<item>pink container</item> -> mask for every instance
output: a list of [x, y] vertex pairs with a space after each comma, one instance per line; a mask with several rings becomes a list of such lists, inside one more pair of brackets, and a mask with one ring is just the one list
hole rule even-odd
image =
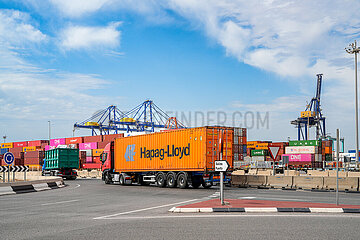
[[82, 150], [93, 149], [97, 149], [98, 145], [98, 143], [96, 142], [92, 142], [88, 143], [80, 143], [79, 145], [79, 149]]
[[45, 151], [51, 150], [57, 148], [54, 146], [46, 145], [45, 147]]
[[287, 156], [289, 157], [289, 162], [310, 162], [314, 161], [314, 154], [283, 154], [282, 157]]
[[50, 141], [50, 145], [52, 146], [65, 145], [66, 143], [66, 139], [64, 138], [60, 138], [62, 139], [51, 139]]
[[88, 163], [92, 163], [93, 161], [92, 157], [86, 157], [86, 161], [84, 162]]

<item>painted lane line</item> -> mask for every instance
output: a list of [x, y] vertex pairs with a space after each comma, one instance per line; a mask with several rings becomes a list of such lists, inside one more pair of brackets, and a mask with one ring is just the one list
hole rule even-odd
[[249, 197], [241, 197], [238, 199], [255, 199], [257, 197], [253, 197], [247, 196]]
[[70, 200], [66, 201], [62, 201], [58, 202], [48, 203], [41, 204], [42, 206], [46, 206], [51, 205], [60, 204], [74, 202], [81, 201], [79, 200]]
[[189, 200], [181, 202], [176, 203], [168, 204], [157, 206], [141, 209], [129, 211], [115, 214], [109, 215], [94, 218], [92, 218], [96, 220], [98, 219], [102, 219], [109, 218], [117, 216], [122, 215], [133, 213], [145, 211], [150, 210], [166, 207], [170, 206], [179, 205], [185, 203], [196, 201], [200, 200], [198, 199], [191, 199], [193, 200]]
[[175, 215], [153, 216], [122, 216], [107, 218], [100, 218], [103, 220], [137, 220], [154, 219], [158, 219], [181, 218], [209, 218], [230, 217], [235, 218], [233, 217], [244, 218], [268, 217], [297, 217], [326, 218], [360, 218], [360, 215], [347, 215], [343, 214], [339, 215], [340, 214], [330, 215], [324, 215], [294, 214], [260, 214], [262, 215], [256, 214], [249, 214], [242, 213], [238, 214], [220, 214], [212, 215], [208, 214], [204, 215]]

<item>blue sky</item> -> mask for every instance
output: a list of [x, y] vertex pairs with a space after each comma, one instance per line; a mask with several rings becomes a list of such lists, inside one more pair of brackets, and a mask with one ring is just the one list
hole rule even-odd
[[[354, 147], [354, 114], [353, 57], [345, 53], [344, 48], [359, 37], [360, 30], [359, 3], [352, 1], [335, 1], [330, 6], [324, 1], [234, 1], [173, 0], [168, 1], [61, 0], [29, 1], [0, 1], [0, 133], [8, 136], [8, 141], [48, 138], [47, 120], [52, 120], [53, 137], [67, 137], [72, 135], [72, 125], [89, 117], [96, 111], [113, 104], [125, 111], [150, 98], [164, 110], [174, 112], [223, 111], [231, 115], [234, 111], [269, 113], [269, 128], [249, 128], [249, 140], [285, 140], [289, 137], [296, 138], [296, 130], [290, 125], [290, 121], [297, 118], [315, 92], [316, 73], [324, 73], [322, 107], [327, 120], [327, 132], [334, 135], [336, 128], [340, 128], [348, 149]], [[78, 131], [74, 135], [84, 135], [90, 132]]]

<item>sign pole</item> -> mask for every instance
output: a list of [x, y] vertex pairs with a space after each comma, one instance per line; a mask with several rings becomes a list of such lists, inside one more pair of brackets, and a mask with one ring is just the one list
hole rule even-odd
[[8, 165], [8, 183], [10, 183], [10, 166], [12, 165]]
[[3, 181], [5, 184], [5, 180], [6, 174], [4, 170], [3, 175]]
[[[223, 171], [221, 171], [220, 174], [220, 195], [221, 205], [224, 205], [224, 188], [223, 184], [224, 186], [223, 179]], [[220, 152], [220, 161], [222, 161], [222, 152]]]
[[336, 163], [336, 205], [339, 205], [339, 199], [338, 184], [338, 180], [339, 164], [339, 129], [337, 129], [337, 141], [336, 156], [336, 160], [337, 158]]
[[14, 170], [15, 163], [12, 164], [13, 168], [13, 182], [15, 182], [15, 168]]

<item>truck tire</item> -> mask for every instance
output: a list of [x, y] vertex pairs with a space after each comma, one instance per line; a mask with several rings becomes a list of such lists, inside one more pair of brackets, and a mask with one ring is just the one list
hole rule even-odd
[[202, 182], [202, 186], [206, 189], [208, 189], [212, 187], [212, 183], [208, 183], [204, 182], [203, 184]]
[[112, 182], [111, 179], [110, 174], [107, 172], [106, 171], [104, 178], [105, 185], [106, 184], [110, 184]]
[[120, 185], [125, 185], [125, 180], [123, 175], [120, 175], [119, 181]]
[[184, 173], [180, 173], [177, 179], [177, 180], [179, 188], [184, 189], [188, 187], [188, 183], [186, 175]]
[[170, 172], [167, 176], [167, 178], [166, 182], [168, 187], [171, 188], [175, 188], [177, 186], [176, 182], [176, 178], [175, 174], [171, 172], [171, 174]]
[[156, 176], [156, 180], [157, 186], [162, 188], [166, 186], [166, 181], [165, 174], [163, 172], [159, 172]]

